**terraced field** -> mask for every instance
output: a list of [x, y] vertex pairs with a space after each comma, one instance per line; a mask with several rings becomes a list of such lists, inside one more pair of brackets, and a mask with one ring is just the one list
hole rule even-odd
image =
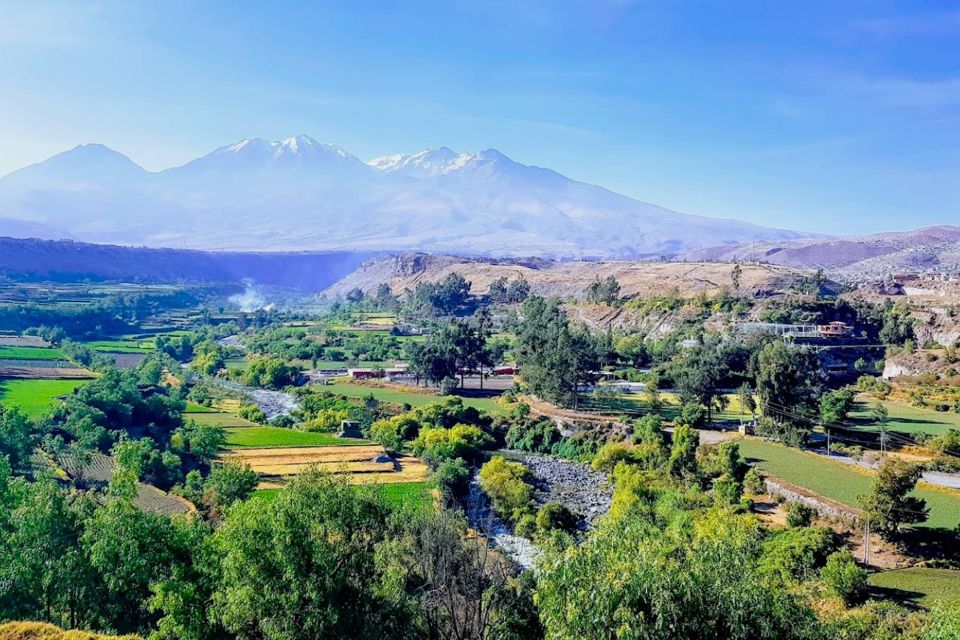
[[[328, 433], [309, 432], [296, 429], [254, 425], [255, 426], [227, 427], [227, 446], [232, 448], [253, 447], [332, 447], [356, 445], [358, 441], [354, 439], [343, 439]], [[205, 416], [217, 414], [197, 414]]]
[[[917, 432], [921, 432], [932, 435], [937, 435], [951, 429], [960, 430], [960, 414], [952, 412], [938, 412], [930, 409], [914, 407], [895, 402], [882, 402], [889, 412], [889, 419], [888, 428], [892, 431], [907, 435]], [[860, 399], [850, 417], [851, 427], [867, 431], [878, 432], [879, 428], [872, 417], [871, 412], [877, 401], [867, 401]]]
[[960, 603], [960, 570], [917, 567], [874, 573], [869, 578], [870, 587], [882, 596], [914, 604], [929, 606], [937, 603], [956, 604]]
[[19, 360], [66, 360], [66, 356], [60, 349], [32, 346], [0, 346], [0, 360], [4, 359]]
[[[868, 494], [872, 489], [875, 473], [869, 470], [829, 460], [821, 456], [756, 438], [740, 438], [738, 442], [743, 456], [766, 472], [793, 484], [851, 507], [859, 508], [859, 496]], [[923, 484], [914, 494], [927, 501], [930, 512], [929, 520], [922, 526], [952, 528], [960, 524], [960, 491], [928, 487]]]
[[17, 406], [32, 418], [43, 418], [50, 414], [59, 402], [58, 398], [72, 393], [74, 389], [85, 383], [81, 380], [35, 379], [0, 379], [0, 404], [7, 406]]
[[[439, 396], [398, 390], [393, 388], [386, 388], [355, 384], [348, 382], [339, 382], [320, 387], [322, 390], [352, 398], [362, 398], [372, 394], [374, 398], [382, 402], [402, 405], [407, 404], [413, 407], [424, 406], [441, 402], [443, 398]], [[501, 414], [508, 411], [493, 398], [482, 398], [462, 397], [463, 404], [491, 414]]]

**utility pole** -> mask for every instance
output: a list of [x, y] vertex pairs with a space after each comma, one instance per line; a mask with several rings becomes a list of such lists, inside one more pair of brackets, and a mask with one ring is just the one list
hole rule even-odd
[[827, 441], [827, 457], [831, 457], [830, 434], [830, 429], [828, 425], [824, 428], [826, 429]]
[[864, 565], [869, 565], [870, 541], [870, 520], [868, 514], [865, 521], [864, 546], [864, 557], [863, 561]]

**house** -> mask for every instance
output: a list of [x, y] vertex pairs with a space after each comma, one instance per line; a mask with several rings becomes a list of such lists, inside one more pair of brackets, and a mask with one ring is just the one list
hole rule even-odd
[[817, 327], [820, 337], [825, 338], [841, 338], [847, 336], [853, 328], [842, 321], [834, 321]]

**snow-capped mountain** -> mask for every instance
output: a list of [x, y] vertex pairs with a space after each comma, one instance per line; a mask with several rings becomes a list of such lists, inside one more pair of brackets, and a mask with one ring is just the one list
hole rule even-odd
[[100, 145], [85, 145], [0, 178], [0, 217], [44, 225], [85, 241], [217, 249], [303, 250], [308, 249], [410, 250], [513, 256], [632, 258], [653, 255], [672, 255], [698, 248], [797, 238], [800, 234], [741, 222], [682, 214], [622, 196], [597, 186], [574, 181], [554, 171], [518, 163], [493, 148], [477, 153], [460, 153], [445, 147], [409, 155], [382, 156], [365, 163], [342, 148], [303, 135], [277, 141], [249, 138], [219, 148], [184, 165], [153, 173], [146, 171], [125, 156]]

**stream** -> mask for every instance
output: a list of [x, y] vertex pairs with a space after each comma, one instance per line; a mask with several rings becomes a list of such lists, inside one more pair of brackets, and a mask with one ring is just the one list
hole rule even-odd
[[241, 393], [258, 406], [270, 421], [277, 417], [289, 415], [300, 407], [295, 395], [286, 392], [269, 390], [250, 387], [235, 382], [213, 377], [210, 380], [219, 386], [232, 391]]
[[466, 512], [468, 522], [471, 527], [488, 539], [491, 545], [499, 550], [525, 570], [530, 570], [542, 551], [529, 540], [512, 534], [510, 527], [500, 519], [490, 505], [489, 501], [480, 488], [476, 472], [471, 480], [467, 499]]

